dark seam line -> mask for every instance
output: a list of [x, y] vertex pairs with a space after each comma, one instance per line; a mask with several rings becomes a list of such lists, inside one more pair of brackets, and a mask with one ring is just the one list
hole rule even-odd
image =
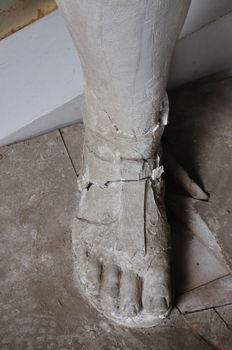
[[67, 153], [72, 166], [77, 178], [79, 178], [79, 174], [77, 172], [72, 159], [67, 146], [65, 142], [64, 138], [60, 129], [58, 129], [62, 140], [66, 151]]
[[228, 324], [220, 314], [217, 310], [216, 308], [218, 307], [216, 306], [217, 307], [213, 307], [213, 308], [215, 312], [218, 316], [223, 322], [228, 329], [231, 330], [231, 328]]

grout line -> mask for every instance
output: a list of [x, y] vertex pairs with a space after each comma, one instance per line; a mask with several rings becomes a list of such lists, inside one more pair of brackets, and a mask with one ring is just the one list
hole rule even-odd
[[148, 255], [147, 254], [147, 224], [146, 219], [147, 221], [147, 217], [146, 213], [147, 214], [146, 210], [147, 204], [147, 191], [148, 183], [146, 179], [145, 183], [145, 187], [144, 200], [144, 214], [143, 212], [144, 218], [144, 256]]
[[231, 330], [231, 328], [221, 315], [217, 310], [216, 307], [213, 307], [213, 308], [215, 312], [218, 316], [223, 322], [228, 329]]
[[64, 138], [60, 129], [58, 129], [59, 132], [63, 143], [68, 156], [72, 166], [77, 178], [79, 178], [79, 174], [77, 172], [72, 159], [67, 146], [65, 142]]
[[199, 313], [205, 311], [210, 310], [214, 308], [214, 306], [208, 307], [204, 307], [206, 308], [190, 311], [181, 311], [181, 310], [176, 304], [175, 306], [183, 316], [187, 314]]
[[180, 314], [186, 324], [194, 336], [207, 345], [210, 349], [215, 350], [219, 350], [206, 339], [193, 327], [192, 327], [191, 323], [187, 320], [185, 316], [176, 305], [176, 308]]
[[195, 310], [191, 311], [188, 311], [182, 312], [176, 304], [175, 303], [175, 307], [179, 310], [182, 315], [189, 314], [198, 313], [202, 312], [216, 308], [227, 306], [228, 306], [232, 305], [232, 303], [228, 303], [224, 304], [220, 304], [216, 306], [205, 307], [205, 308]]
[[215, 279], [203, 284], [191, 289], [179, 294], [177, 294], [177, 297], [179, 297], [189, 293], [191, 293], [191, 292], [206, 286], [214, 282], [229, 276], [232, 274], [230, 273], [228, 273]]

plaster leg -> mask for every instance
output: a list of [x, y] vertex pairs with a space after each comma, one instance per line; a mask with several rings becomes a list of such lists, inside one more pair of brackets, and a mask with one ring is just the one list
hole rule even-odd
[[168, 117], [168, 101], [165, 91], [171, 55], [189, 7], [190, 0], [58, 0], [79, 53], [86, 83], [84, 116], [85, 134], [83, 171], [79, 186], [81, 197], [79, 208], [73, 226], [73, 247], [75, 259], [75, 273], [78, 285], [83, 294], [101, 313], [121, 324], [144, 327], [154, 325], [158, 319], [166, 316], [171, 308], [172, 295], [171, 290], [169, 253], [170, 249], [169, 230], [166, 219], [163, 198], [163, 168], [160, 161], [159, 143]]

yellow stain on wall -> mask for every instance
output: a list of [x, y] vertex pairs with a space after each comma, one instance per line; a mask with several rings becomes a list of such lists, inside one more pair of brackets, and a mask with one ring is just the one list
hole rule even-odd
[[39, 19], [47, 15], [57, 9], [57, 6], [54, 0], [15, 0], [6, 2], [2, 6], [0, 1], [0, 39], [1, 40], [21, 29]]

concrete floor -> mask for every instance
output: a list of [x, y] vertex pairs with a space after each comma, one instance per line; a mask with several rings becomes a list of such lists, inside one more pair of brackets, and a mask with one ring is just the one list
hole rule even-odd
[[187, 169], [192, 178], [210, 194], [209, 202], [197, 201], [189, 197], [169, 174], [167, 184], [167, 203], [173, 238], [173, 263], [175, 271], [176, 302], [170, 317], [158, 326], [147, 330], [133, 330], [118, 326], [103, 318], [82, 300], [73, 283], [73, 270], [71, 252], [71, 225], [79, 198], [76, 186], [76, 181], [81, 165], [81, 150], [83, 139], [83, 126], [79, 124], [41, 136], [31, 140], [4, 147], [0, 149], [0, 310], [0, 350], [26, 350], [39, 349], [72, 350], [177, 350], [181, 349], [196, 350], [213, 349], [224, 350], [231, 349], [232, 339], [232, 279], [230, 272], [232, 257], [231, 213], [232, 203], [232, 184], [230, 180], [232, 173], [232, 138], [231, 134], [232, 88], [232, 79], [215, 82], [203, 82], [182, 88], [171, 96], [171, 120], [164, 139], [164, 146], [169, 145], [175, 158]]

